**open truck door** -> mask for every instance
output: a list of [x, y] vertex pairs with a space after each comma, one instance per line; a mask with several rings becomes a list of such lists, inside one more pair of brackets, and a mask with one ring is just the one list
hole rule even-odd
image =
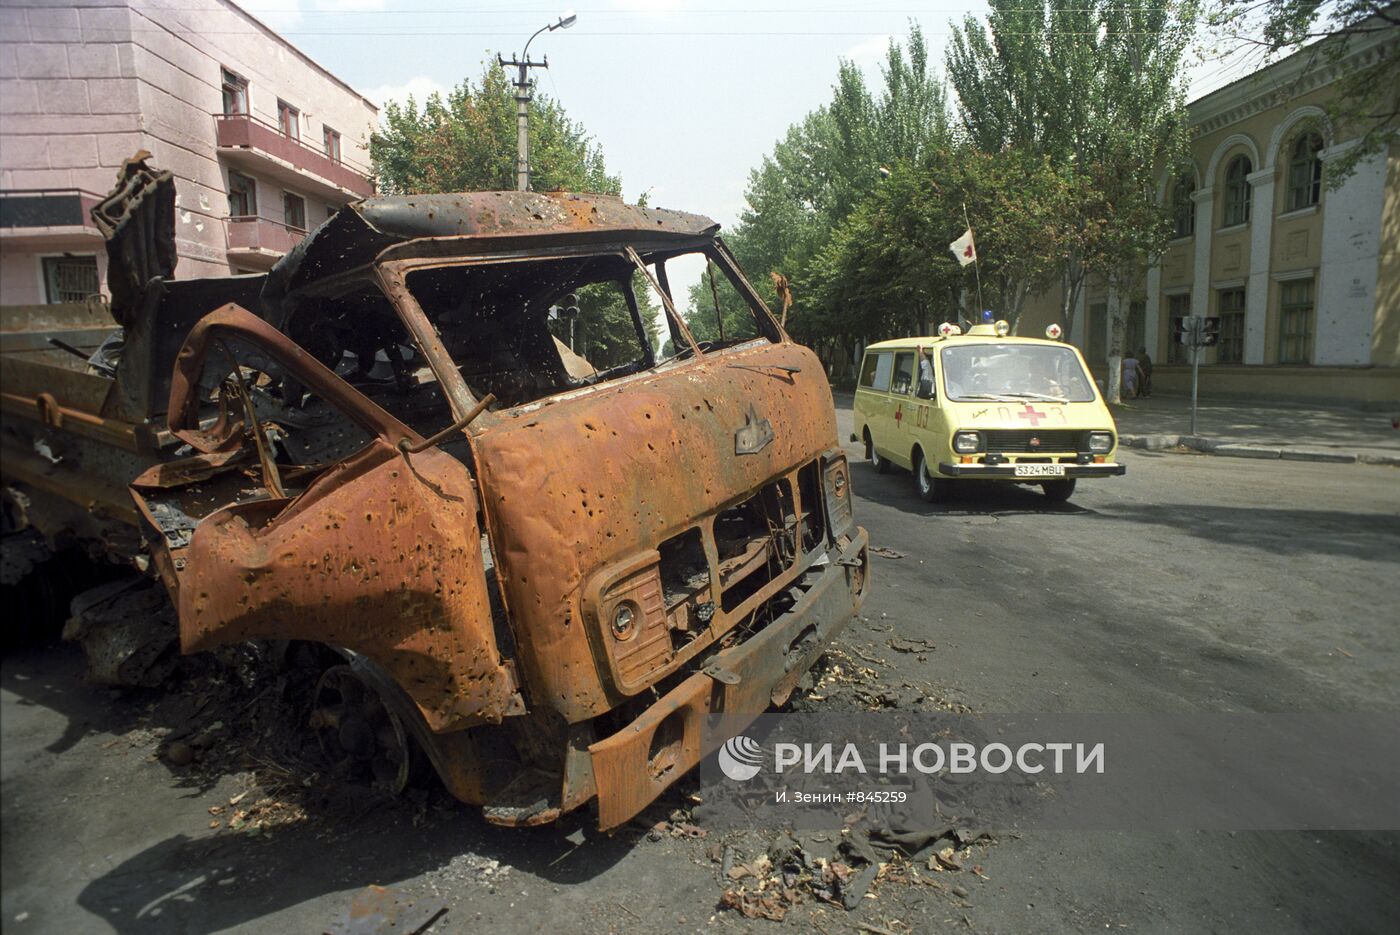
[[[493, 722], [523, 708], [512, 669], [497, 643], [484, 567], [475, 486], [465, 465], [379, 407], [266, 322], [234, 304], [206, 315], [190, 332], [180, 353], [171, 385], [168, 428], [195, 450], [189, 457], [151, 467], [131, 484], [155, 563], [178, 609], [181, 650], [187, 653], [252, 639], [311, 641], [351, 652], [369, 661], [409, 697], [426, 727], [437, 733]], [[259, 416], [258, 384], [279, 367], [342, 420], [343, 443], [363, 442], [353, 452], [333, 460], [290, 464], [275, 454], [277, 425]], [[212, 423], [207, 414], [215, 402], [220, 410]]]

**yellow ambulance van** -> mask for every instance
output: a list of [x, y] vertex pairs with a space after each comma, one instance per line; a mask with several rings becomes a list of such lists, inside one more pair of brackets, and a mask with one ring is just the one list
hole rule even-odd
[[1078, 479], [1122, 475], [1126, 467], [1116, 462], [1117, 436], [1115, 424], [1077, 348], [1059, 341], [1060, 327], [1051, 324], [1046, 339], [1011, 337], [1005, 321], [973, 325], [965, 335], [956, 325], [943, 324], [936, 336], [882, 341], [866, 348], [855, 396], [853, 441], [864, 443], [866, 456], [881, 474], [892, 464], [911, 470], [920, 496], [931, 502], [942, 499], [958, 480], [974, 479], [1040, 485], [1049, 499], [1061, 502], [1071, 497]]

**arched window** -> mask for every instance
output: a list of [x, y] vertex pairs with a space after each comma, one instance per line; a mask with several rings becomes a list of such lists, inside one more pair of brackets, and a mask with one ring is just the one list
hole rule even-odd
[[1323, 143], [1320, 135], [1308, 133], [1298, 138], [1293, 148], [1288, 171], [1287, 211], [1292, 211], [1318, 204], [1320, 199], [1322, 175], [1322, 161], [1320, 155]]
[[1174, 185], [1172, 193], [1172, 210], [1174, 225], [1174, 236], [1178, 238], [1190, 237], [1194, 234], [1195, 211], [1192, 198], [1195, 188], [1192, 176], [1188, 173], [1179, 178]]
[[1250, 217], [1251, 191], [1247, 177], [1252, 171], [1252, 162], [1247, 156], [1241, 155], [1234, 158], [1227, 168], [1224, 198], [1224, 211], [1223, 226], [1228, 227], [1249, 223]]

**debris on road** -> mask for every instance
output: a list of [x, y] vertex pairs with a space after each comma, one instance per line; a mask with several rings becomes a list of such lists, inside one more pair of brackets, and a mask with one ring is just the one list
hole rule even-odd
[[343, 918], [326, 929], [323, 935], [423, 935], [448, 912], [448, 907], [438, 900], [416, 901], [403, 895], [396, 890], [371, 884], [354, 897]]
[[905, 553], [899, 551], [888, 547], [878, 546], [872, 546], [869, 550], [870, 554], [879, 556], [884, 558], [896, 560], [906, 558]]
[[893, 637], [887, 642], [891, 649], [904, 653], [922, 653], [934, 651], [936, 647], [934, 643], [928, 640], [920, 639], [907, 639], [899, 637]]

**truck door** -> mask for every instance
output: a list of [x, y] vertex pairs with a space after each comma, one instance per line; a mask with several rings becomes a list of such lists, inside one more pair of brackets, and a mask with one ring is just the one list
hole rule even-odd
[[[201, 318], [182, 347], [171, 385], [169, 430], [196, 450], [194, 456], [148, 469], [131, 484], [155, 563], [178, 609], [181, 646], [185, 653], [252, 639], [306, 640], [352, 650], [370, 659], [402, 686], [434, 731], [498, 721], [522, 707], [512, 666], [502, 658], [488, 594], [474, 481], [465, 465], [383, 410], [272, 326], [234, 304]], [[259, 414], [258, 389], [278, 367], [343, 421], [349, 452], [324, 463], [292, 464], [273, 447], [279, 427]], [[215, 401], [221, 412], [210, 425], [207, 413]]]

